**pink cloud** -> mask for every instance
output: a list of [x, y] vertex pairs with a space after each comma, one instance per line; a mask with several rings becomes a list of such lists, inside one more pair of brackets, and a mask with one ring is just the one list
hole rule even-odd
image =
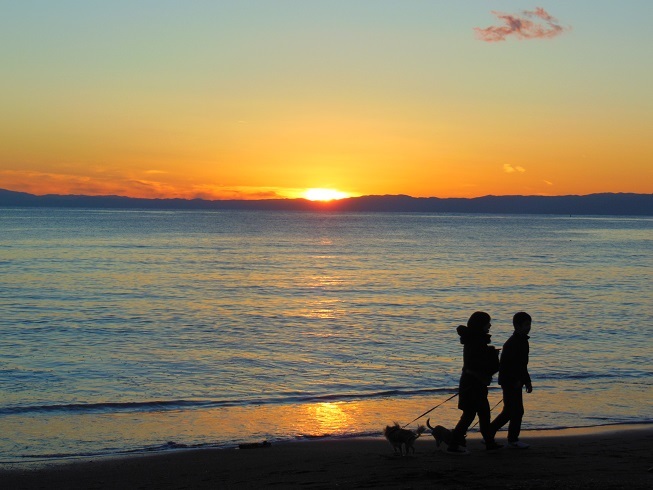
[[519, 39], [546, 39], [555, 37], [571, 29], [569, 26], [561, 25], [557, 19], [551, 15], [541, 7], [537, 7], [531, 11], [526, 10], [518, 14], [509, 14], [495, 11], [491, 11], [498, 19], [502, 21], [501, 25], [482, 28], [478, 27], [474, 29], [478, 38], [487, 42], [505, 41], [509, 36], [513, 36]]

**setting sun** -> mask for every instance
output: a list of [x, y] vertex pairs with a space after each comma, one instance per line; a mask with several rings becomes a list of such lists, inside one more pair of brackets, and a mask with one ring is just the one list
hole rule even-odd
[[332, 189], [318, 188], [312, 188], [306, 190], [303, 195], [304, 198], [313, 201], [328, 201], [341, 199], [346, 198], [351, 196], [347, 193]]

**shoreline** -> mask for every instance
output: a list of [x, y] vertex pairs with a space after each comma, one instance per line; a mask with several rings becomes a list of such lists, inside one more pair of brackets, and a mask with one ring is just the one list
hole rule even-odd
[[[300, 444], [328, 441], [385, 440], [379, 430], [378, 433], [370, 433], [351, 435], [298, 436], [273, 440], [260, 440], [249, 438], [237, 443], [226, 445], [221, 444], [189, 445], [173, 443], [163, 444], [157, 447], [139, 449], [119, 450], [114, 452], [79, 454], [68, 454], [15, 458], [0, 457], [0, 474], [10, 470], [38, 470], [48, 467], [82, 463], [92, 461], [104, 461], [163, 455], [185, 452], [200, 451], [228, 451], [238, 449], [254, 448], [258, 446]], [[653, 421], [648, 421], [606, 423], [599, 425], [522, 429], [522, 438], [526, 433], [533, 437], [544, 437], [573, 436], [591, 434], [598, 434], [604, 432], [616, 432], [643, 429], [653, 426]], [[477, 427], [470, 430], [467, 434], [467, 440], [473, 440], [481, 437]], [[507, 431], [507, 425], [499, 432], [499, 436]], [[410, 429], [414, 430], [420, 421], [416, 421]], [[427, 430], [425, 434], [429, 435], [431, 431]]]
[[[470, 433], [468, 445], [471, 455], [453, 456], [437, 450], [434, 439], [427, 433], [416, 441], [414, 455], [398, 457], [384, 438], [318, 439], [280, 443], [248, 449], [182, 449], [153, 454], [124, 455], [49, 464], [38, 468], [27, 468], [18, 463], [18, 468], [0, 469], [0, 487], [26, 489], [47, 488], [55, 489], [164, 488], [258, 488], [269, 485], [285, 488], [398, 488], [512, 488], [650, 488], [653, 484], [653, 455], [653, 424], [599, 426], [568, 429], [523, 431], [522, 440], [531, 444], [531, 449], [519, 450], [505, 448], [496, 452], [485, 452], [479, 433]], [[496, 439], [503, 443], [506, 435], [502, 430]]]

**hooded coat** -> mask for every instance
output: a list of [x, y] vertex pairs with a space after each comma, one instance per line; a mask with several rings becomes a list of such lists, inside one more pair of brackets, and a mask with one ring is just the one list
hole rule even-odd
[[491, 335], [487, 334], [481, 329], [467, 327], [462, 325], [457, 328], [457, 332], [463, 345], [463, 366], [459, 389], [459, 399], [458, 408], [465, 411], [472, 410], [477, 411], [483, 404], [487, 404], [487, 386], [491, 383], [492, 377], [499, 369], [499, 350], [489, 344], [491, 340]]

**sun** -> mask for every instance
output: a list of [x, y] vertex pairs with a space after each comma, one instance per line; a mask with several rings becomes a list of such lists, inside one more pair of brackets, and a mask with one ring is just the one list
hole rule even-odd
[[351, 196], [344, 192], [339, 191], [334, 189], [318, 188], [310, 188], [303, 193], [303, 197], [308, 200], [315, 201], [328, 201], [341, 199], [346, 198]]

